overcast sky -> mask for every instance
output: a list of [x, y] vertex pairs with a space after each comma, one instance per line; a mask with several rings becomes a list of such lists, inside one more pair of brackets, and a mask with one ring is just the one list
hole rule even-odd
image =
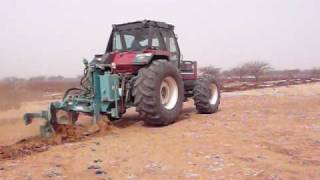
[[9, 76], [28, 77], [39, 75], [62, 75], [69, 77], [80, 75], [83, 69], [82, 58], [91, 58], [95, 54], [104, 52], [111, 29], [111, 24], [147, 19], [164, 21], [175, 25], [184, 59], [197, 60], [201, 66], [210, 64], [222, 68], [229, 68], [246, 61], [259, 59], [269, 62], [277, 69], [290, 68], [308, 68], [320, 66], [320, 0], [181, 0], [129, 0], [125, 1], [99, 0], [10, 0], [1, 0], [0, 9], [0, 78]]

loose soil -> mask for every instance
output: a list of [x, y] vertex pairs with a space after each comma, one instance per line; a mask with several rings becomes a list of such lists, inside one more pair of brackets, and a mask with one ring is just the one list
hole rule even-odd
[[60, 142], [41, 139], [38, 135], [38, 127], [41, 123], [41, 119], [33, 124], [25, 127], [21, 119], [24, 112], [34, 112], [46, 108], [48, 101], [25, 102], [19, 109], [0, 112], [0, 179], [320, 179], [320, 83], [234, 92], [223, 93], [219, 112], [209, 115], [201, 115], [196, 112], [192, 101], [186, 102], [182, 113], [177, 122], [169, 126], [158, 128], [146, 127], [132, 108], [122, 120], [114, 123], [109, 130], [103, 133], [88, 134], [81, 130], [89, 120], [87, 117], [81, 115], [80, 136], [63, 137]]

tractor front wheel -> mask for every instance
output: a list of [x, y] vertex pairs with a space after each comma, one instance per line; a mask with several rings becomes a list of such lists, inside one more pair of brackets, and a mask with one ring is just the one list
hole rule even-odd
[[184, 92], [183, 88], [182, 79], [176, 66], [172, 63], [165, 60], [156, 60], [147, 67], [141, 68], [135, 81], [134, 86], [133, 92], [134, 100], [134, 105], [136, 106], [136, 110], [142, 117], [145, 123], [149, 125], [156, 126], [162, 126], [167, 125], [174, 122], [179, 115], [182, 108], [183, 101], [184, 97]]
[[208, 76], [205, 76], [201, 77], [196, 81], [193, 93], [194, 93], [194, 103], [198, 112], [202, 114], [209, 114], [214, 113], [218, 110], [220, 102], [220, 86], [218, 82], [212, 77]]

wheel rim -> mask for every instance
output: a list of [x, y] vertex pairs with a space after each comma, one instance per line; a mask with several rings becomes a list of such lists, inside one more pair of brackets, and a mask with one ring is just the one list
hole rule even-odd
[[210, 100], [210, 104], [213, 105], [217, 103], [218, 98], [219, 94], [218, 93], [218, 89], [217, 85], [213, 83], [213, 84], [210, 85], [211, 95]]
[[171, 77], [167, 77], [162, 80], [160, 88], [160, 97], [161, 103], [164, 107], [166, 109], [170, 110], [174, 108], [178, 100], [178, 89], [177, 82]]

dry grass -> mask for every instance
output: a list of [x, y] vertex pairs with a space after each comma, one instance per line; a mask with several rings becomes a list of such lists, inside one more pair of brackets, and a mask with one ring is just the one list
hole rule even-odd
[[0, 103], [0, 111], [7, 110], [15, 108], [19, 108], [22, 102], [33, 100], [40, 100], [48, 98], [44, 96], [46, 94], [59, 92], [63, 92], [67, 89], [71, 87], [77, 86], [77, 82], [73, 80], [67, 81], [31, 81], [23, 80], [21, 81], [8, 81], [0, 82], [0, 96], [1, 94]]
[[[44, 79], [40, 80], [35, 80], [13, 79], [15, 80], [4, 81], [0, 81], [0, 111], [18, 108], [20, 107], [22, 102], [34, 100], [42, 100], [51, 98], [45, 95], [56, 93], [63, 93], [67, 89], [73, 87], [77, 87], [80, 80], [76, 79], [49, 80]], [[244, 90], [251, 89], [259, 88], [257, 84], [247, 79], [243, 82], [238, 82], [237, 79], [221, 79], [222, 89], [224, 91]], [[298, 83], [292, 79], [287, 84], [301, 84], [315, 81], [319, 81], [319, 79], [309, 80], [311, 79], [299, 79]], [[275, 81], [270, 81], [270, 79], [261, 79], [260, 85], [263, 85], [268, 82], [277, 82]], [[279, 86], [282, 84], [275, 84], [275, 86]]]

